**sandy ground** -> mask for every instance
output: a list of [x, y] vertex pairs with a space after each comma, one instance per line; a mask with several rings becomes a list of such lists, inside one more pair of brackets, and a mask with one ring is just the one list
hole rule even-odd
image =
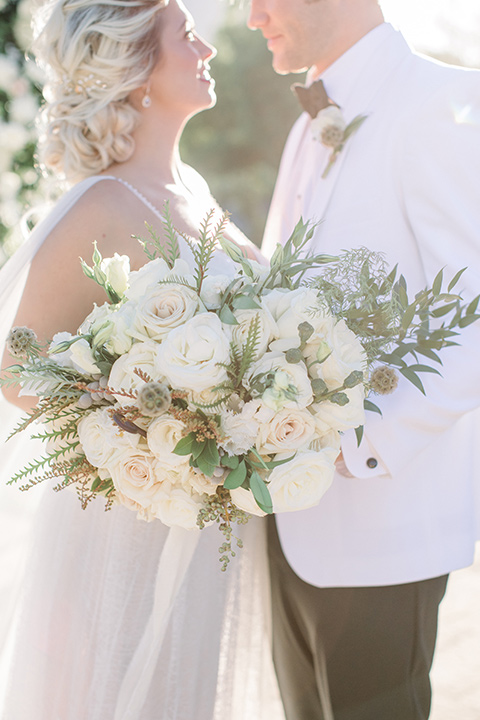
[[431, 720], [480, 720], [480, 546], [478, 546], [475, 564], [469, 568], [452, 573], [444, 600], [441, 604], [437, 647], [432, 674], [433, 690], [433, 704]]

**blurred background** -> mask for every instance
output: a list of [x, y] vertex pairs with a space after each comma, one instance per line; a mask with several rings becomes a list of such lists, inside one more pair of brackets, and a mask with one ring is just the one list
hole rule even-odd
[[[185, 132], [182, 151], [184, 159], [196, 167], [207, 179], [220, 204], [231, 212], [235, 221], [253, 241], [260, 242], [282, 148], [288, 131], [299, 112], [289, 88], [293, 78], [276, 76], [271, 67], [270, 56], [260, 32], [251, 32], [244, 26], [249, 2], [222, 0], [185, 0], [195, 18], [199, 32], [217, 45], [218, 55], [212, 65], [217, 84], [218, 103], [215, 109], [193, 119]], [[27, 208], [40, 205], [47, 192], [35, 168], [34, 155], [35, 138], [34, 119], [40, 99], [41, 75], [33, 62], [24, 57], [28, 51], [32, 0], [0, 0], [0, 266], [22, 240], [20, 221]], [[480, 67], [480, 9], [478, 0], [383, 0], [382, 5], [387, 19], [402, 31], [415, 49], [454, 64]]]
[[[231, 4], [228, 0], [184, 0], [195, 18], [199, 32], [217, 45], [218, 55], [212, 65], [218, 96], [216, 108], [193, 119], [184, 134], [182, 156], [205, 176], [220, 204], [231, 212], [234, 220], [251, 239], [260, 243], [282, 149], [289, 129], [300, 112], [289, 89], [293, 77], [278, 77], [271, 68], [270, 57], [261, 34], [248, 31], [244, 25], [249, 2]], [[0, 0], [0, 266], [22, 241], [21, 220], [28, 209], [42, 204], [49, 190], [35, 166], [35, 139], [34, 118], [40, 102], [41, 74], [28, 56], [32, 0]], [[473, 567], [453, 574], [441, 611], [439, 641], [433, 670], [434, 702], [431, 720], [478, 720], [480, 713], [480, 557]], [[449, 63], [480, 68], [480, 0], [382, 0], [386, 18], [402, 31], [411, 45], [418, 51]], [[0, 618], [8, 618], [7, 600], [11, 594], [12, 577], [20, 565], [21, 545], [37, 498], [27, 499], [14, 488], [3, 488], [0, 494], [0, 515], [3, 525], [0, 529]]]

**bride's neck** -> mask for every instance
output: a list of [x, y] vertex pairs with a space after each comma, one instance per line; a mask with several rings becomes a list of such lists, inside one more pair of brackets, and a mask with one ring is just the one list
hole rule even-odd
[[182, 122], [176, 118], [160, 117], [156, 114], [145, 113], [140, 124], [133, 135], [135, 150], [129, 164], [135, 172], [142, 175], [146, 183], [162, 185], [175, 184], [177, 177], [177, 169], [179, 161], [179, 141], [186, 121]]

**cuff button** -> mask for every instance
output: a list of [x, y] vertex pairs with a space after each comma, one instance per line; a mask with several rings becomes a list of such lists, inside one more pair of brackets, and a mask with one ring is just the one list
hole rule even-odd
[[378, 461], [374, 458], [370, 458], [366, 461], [366, 466], [367, 464], [368, 468], [373, 469], [377, 467], [378, 463]]

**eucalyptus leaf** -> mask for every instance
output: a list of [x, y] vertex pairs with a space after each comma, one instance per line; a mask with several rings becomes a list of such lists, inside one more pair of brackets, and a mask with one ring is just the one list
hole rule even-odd
[[273, 514], [273, 505], [270, 493], [265, 482], [255, 470], [250, 477], [250, 487], [257, 503], [260, 508], [261, 509], [268, 514]]
[[223, 484], [226, 489], [231, 490], [235, 489], [241, 486], [245, 480], [247, 475], [247, 469], [246, 464], [243, 459], [237, 468], [232, 470], [228, 475]]
[[233, 313], [227, 305], [223, 305], [221, 309], [219, 314], [220, 320], [226, 324], [233, 325], [237, 325], [239, 324]]

